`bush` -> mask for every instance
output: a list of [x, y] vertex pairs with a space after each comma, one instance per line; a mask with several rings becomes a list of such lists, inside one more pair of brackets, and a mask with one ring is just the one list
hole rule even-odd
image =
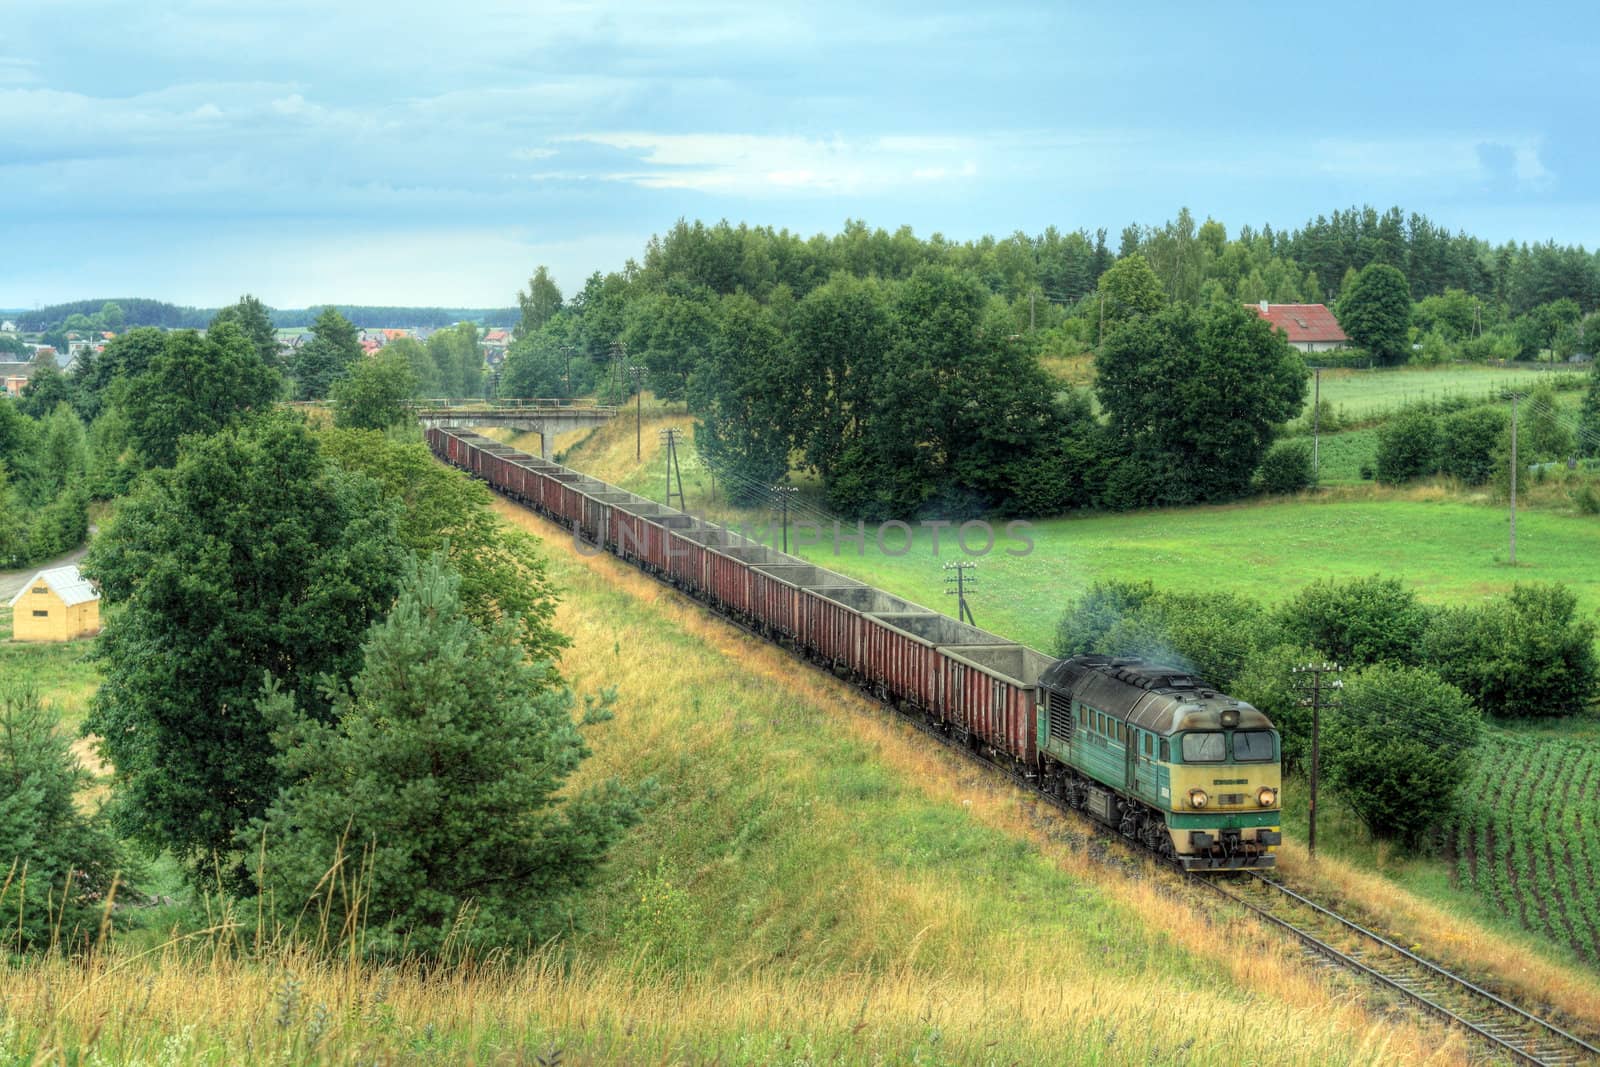
[[1418, 407], [1402, 411], [1379, 429], [1375, 471], [1377, 480], [1382, 483], [1394, 485], [1432, 473], [1436, 468], [1438, 422], [1432, 414]]
[[1481, 485], [1488, 481], [1496, 468], [1496, 458], [1501, 439], [1507, 433], [1508, 415], [1498, 408], [1485, 406], [1455, 412], [1441, 420], [1437, 445], [1437, 462], [1440, 473], [1460, 479], [1466, 485]]
[[82, 948], [98, 939], [103, 909], [122, 859], [115, 841], [101, 826], [99, 816], [84, 816], [74, 798], [89, 777], [70, 750], [67, 736], [59, 730], [57, 718], [30, 688], [12, 686], [0, 691], [0, 882], [7, 885], [0, 898], [7, 920], [0, 928], [4, 946], [14, 952], [56, 945], [63, 949]]
[[1486, 713], [1507, 717], [1560, 716], [1580, 711], [1594, 700], [1600, 680], [1600, 665], [1594, 650], [1596, 623], [1578, 615], [1576, 594], [1560, 584], [1517, 584], [1509, 594], [1479, 607], [1447, 609], [1437, 614], [1428, 628], [1423, 644], [1424, 659], [1441, 677], [1471, 696]]
[[1327, 780], [1375, 836], [1415, 845], [1430, 826], [1449, 813], [1455, 793], [1481, 729], [1481, 717], [1465, 694], [1427, 669], [1379, 665], [1363, 669], [1346, 682], [1339, 707], [1326, 713], [1322, 734]]
[[39, 512], [29, 531], [27, 555], [30, 560], [41, 561], [66, 553], [84, 543], [88, 535], [87, 493], [81, 486], [64, 490], [48, 505]]
[[1280, 609], [1279, 622], [1289, 640], [1317, 650], [1346, 667], [1388, 662], [1416, 665], [1419, 661], [1419, 646], [1429, 623], [1429, 612], [1399, 580], [1375, 576], [1340, 583], [1327, 579], [1310, 584]]
[[1258, 484], [1263, 492], [1271, 494], [1292, 494], [1311, 487], [1315, 484], [1311, 443], [1303, 439], [1279, 440], [1267, 451], [1257, 472]]
[[1111, 581], [1094, 585], [1062, 618], [1058, 626], [1058, 652], [1064, 656], [1091, 653], [1138, 657], [1195, 672], [1220, 689], [1228, 689], [1263, 642], [1268, 629], [1268, 619], [1258, 603], [1232, 594], [1157, 592], [1150, 584]]

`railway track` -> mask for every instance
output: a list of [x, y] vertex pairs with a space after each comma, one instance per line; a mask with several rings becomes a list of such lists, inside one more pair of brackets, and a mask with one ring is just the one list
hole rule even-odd
[[1397, 993], [1429, 1013], [1475, 1035], [1498, 1052], [1518, 1063], [1548, 1065], [1600, 1064], [1600, 1049], [1589, 1043], [1292, 890], [1277, 880], [1251, 871], [1239, 876], [1189, 877], [1294, 936], [1314, 952]]
[[[1183, 877], [1236, 904], [1283, 931], [1334, 964], [1364, 976], [1429, 1013], [1478, 1037], [1493, 1051], [1520, 1063], [1563, 1067], [1600, 1063], [1600, 1048], [1520, 1008], [1313, 901], [1272, 878], [1250, 871], [1229, 875], [1183, 873]], [[922, 732], [975, 763], [1000, 774], [1064, 813], [1077, 816], [1094, 829], [1146, 858], [1154, 855], [1093, 820], [1006, 764], [999, 763], [947, 733], [919, 712], [898, 707], [868, 684], [842, 679]], [[668, 576], [641, 568], [642, 572], [700, 604], [726, 622], [814, 668], [838, 675], [814, 659], [677, 586]], [[569, 521], [513, 498], [485, 480], [489, 489], [567, 529]]]

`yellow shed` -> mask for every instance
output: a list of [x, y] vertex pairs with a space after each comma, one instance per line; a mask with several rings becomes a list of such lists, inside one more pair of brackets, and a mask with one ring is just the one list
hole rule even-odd
[[89, 581], [83, 578], [76, 566], [69, 565], [39, 572], [9, 601], [13, 614], [13, 639], [19, 641], [67, 641], [99, 632], [99, 593]]

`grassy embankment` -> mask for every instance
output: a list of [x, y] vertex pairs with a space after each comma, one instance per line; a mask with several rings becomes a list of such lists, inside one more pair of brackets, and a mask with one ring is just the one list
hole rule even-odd
[[[1361, 1007], [1350, 988], [1244, 918], [1202, 913], [1173, 895], [1171, 879], [1136, 862], [1096, 860], [1079, 829], [903, 727], [838, 683], [731, 629], [610, 558], [580, 559], [550, 527], [506, 505], [505, 515], [550, 537], [553, 576], [567, 590], [558, 625], [575, 638], [562, 667], [582, 691], [617, 688], [617, 720], [598, 729], [586, 777], [655, 778], [659, 805], [619, 849], [593, 896], [589, 927], [529, 964], [486, 962], [423, 974], [409, 968], [370, 969], [281, 949], [236, 955], [225, 937], [202, 933], [141, 956], [116, 946], [89, 962], [13, 961], [1, 980], [7, 1008], [0, 1054], [20, 1060], [191, 1063], [273, 1059], [294, 1062], [534, 1062], [559, 1050], [563, 1062], [761, 1063], [872, 1062], [1455, 1062], [1465, 1055], [1460, 1038], [1393, 1022], [1380, 1005]], [[1553, 994], [1574, 1013], [1600, 1012], [1600, 996], [1572, 987]]]
[[[1588, 564], [1600, 551], [1600, 521], [1549, 510], [1529, 510], [1519, 517], [1519, 567], [1505, 565], [1505, 515], [1500, 509], [1457, 499], [1439, 486], [1201, 508], [1050, 520], [1033, 525], [1033, 553], [1020, 559], [997, 552], [983, 558], [974, 609], [984, 627], [1045, 650], [1052, 646], [1054, 625], [1066, 601], [1100, 578], [1150, 579], [1160, 587], [1188, 591], [1226, 590], [1276, 603], [1312, 579], [1383, 574], [1403, 577], [1430, 603], [1464, 603], [1508, 589], [1515, 580], [1560, 580], [1576, 590], [1585, 609], [1600, 609], [1600, 575]], [[1384, 873], [1386, 879], [1566, 964], [1578, 961], [1571, 952], [1529, 934], [1490, 899], [1455, 884], [1448, 862], [1401, 854], [1370, 839], [1355, 818], [1335, 803], [1325, 804], [1320, 828], [1324, 851]], [[939, 610], [953, 613], [940, 562], [964, 556], [946, 530], [936, 559], [926, 533], [901, 557], [876, 552], [834, 554], [831, 544], [804, 549], [815, 561]], [[634, 462], [632, 422], [605, 427], [569, 450], [568, 460], [578, 468], [662, 500], [659, 454], [652, 454], [653, 426], [647, 425], [644, 464]], [[753, 522], [767, 519], [730, 510], [702, 471], [684, 472], [691, 506]], [[1290, 834], [1305, 838], [1305, 787], [1291, 782], [1286, 819]], [[1556, 733], [1581, 741], [1582, 726], [1566, 723]], [[675, 420], [659, 415], [659, 426]]]

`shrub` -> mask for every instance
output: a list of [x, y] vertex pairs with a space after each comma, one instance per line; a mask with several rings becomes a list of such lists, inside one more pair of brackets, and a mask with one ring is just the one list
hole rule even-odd
[[1194, 671], [1219, 688], [1228, 689], [1265, 639], [1270, 621], [1256, 602], [1233, 594], [1158, 592], [1148, 583], [1111, 581], [1097, 584], [1066, 612], [1058, 626], [1058, 653], [1065, 656], [1087, 653], [1133, 656]]
[[1488, 481], [1496, 466], [1496, 456], [1501, 439], [1507, 432], [1508, 416], [1498, 408], [1484, 406], [1456, 412], [1441, 419], [1437, 444], [1437, 460], [1440, 473], [1457, 478], [1469, 485], [1480, 485]]
[[12, 685], [0, 691], [0, 883], [7, 883], [0, 900], [7, 918], [0, 931], [5, 947], [16, 952], [57, 944], [65, 949], [97, 940], [102, 910], [122, 859], [114, 839], [102, 828], [99, 816], [85, 816], [76, 805], [75, 794], [89, 777], [71, 752], [67, 736], [59, 730], [56, 717], [32, 689]]
[[1508, 717], [1559, 716], [1579, 711], [1592, 702], [1600, 681], [1600, 664], [1594, 651], [1595, 623], [1578, 615], [1576, 594], [1559, 584], [1516, 584], [1508, 595], [1478, 607], [1447, 609], [1437, 614], [1427, 629], [1423, 645], [1424, 660], [1444, 679], [1468, 694], [1488, 713]]
[[1314, 649], [1348, 667], [1388, 661], [1413, 665], [1420, 662], [1418, 648], [1429, 621], [1429, 612], [1399, 580], [1374, 576], [1340, 583], [1327, 579], [1310, 584], [1280, 609], [1279, 621], [1288, 639]]
[[1379, 430], [1375, 472], [1378, 481], [1387, 484], [1397, 484], [1432, 473], [1436, 467], [1438, 427], [1436, 418], [1430, 412], [1412, 407], [1399, 413]]
[[1266, 453], [1258, 470], [1257, 477], [1262, 491], [1271, 494], [1292, 494], [1315, 485], [1311, 444], [1303, 439], [1279, 440]]
[[1326, 713], [1322, 734], [1327, 779], [1375, 836], [1415, 844], [1430, 826], [1447, 814], [1482, 727], [1480, 715], [1465, 694], [1427, 669], [1380, 665], [1363, 668], [1346, 682], [1339, 707]]
[[81, 486], [63, 490], [54, 500], [40, 511], [29, 530], [27, 556], [33, 560], [46, 560], [74, 549], [86, 540], [88, 532], [87, 493]]

